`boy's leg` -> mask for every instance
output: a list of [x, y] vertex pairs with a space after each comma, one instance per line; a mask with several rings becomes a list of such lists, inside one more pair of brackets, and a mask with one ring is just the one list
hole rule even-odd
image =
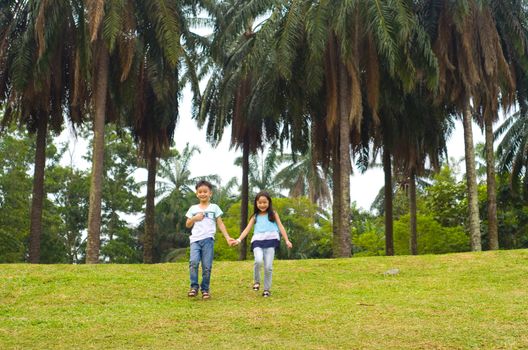
[[255, 247], [253, 250], [254, 256], [254, 282], [256, 283], [260, 283], [260, 270], [264, 263], [263, 256], [263, 249], [259, 247]]
[[272, 281], [272, 268], [274, 257], [275, 251], [275, 247], [270, 247], [272, 248], [267, 248], [263, 249], [264, 269], [264, 289], [268, 291], [271, 289]]
[[202, 292], [209, 292], [210, 281], [214, 252], [214, 238], [208, 238], [201, 241], [202, 245], [202, 282], [201, 286]]
[[190, 259], [189, 263], [190, 279], [190, 288], [198, 290], [199, 289], [198, 278], [198, 271], [199, 265], [201, 258], [202, 253], [201, 248], [199, 240], [198, 242], [192, 242], [190, 245]]

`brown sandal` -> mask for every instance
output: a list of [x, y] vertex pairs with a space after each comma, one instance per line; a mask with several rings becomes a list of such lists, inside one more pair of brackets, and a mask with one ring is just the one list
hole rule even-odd
[[195, 297], [198, 293], [197, 289], [193, 288], [191, 288], [188, 293], [188, 297]]
[[203, 300], [207, 300], [211, 298], [210, 294], [206, 291], [202, 291], [202, 298]]

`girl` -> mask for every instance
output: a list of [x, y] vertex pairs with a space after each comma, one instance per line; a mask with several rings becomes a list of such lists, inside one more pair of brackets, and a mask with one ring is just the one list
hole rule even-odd
[[252, 227], [255, 226], [254, 233], [251, 242], [251, 250], [253, 251], [255, 260], [254, 269], [254, 281], [253, 290], [258, 291], [260, 287], [260, 269], [264, 264], [264, 288], [263, 297], [270, 297], [270, 292], [272, 280], [272, 265], [275, 253], [275, 249], [279, 247], [280, 243], [279, 231], [283, 237], [288, 248], [292, 249], [292, 243], [289, 241], [288, 236], [281, 222], [278, 214], [273, 210], [271, 198], [267, 192], [261, 192], [256, 195], [254, 203], [254, 215], [251, 217], [247, 226], [236, 241], [238, 245], [248, 234]]

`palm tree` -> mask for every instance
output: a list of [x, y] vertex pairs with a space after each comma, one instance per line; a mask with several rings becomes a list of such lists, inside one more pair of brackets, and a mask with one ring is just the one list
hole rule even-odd
[[[264, 152], [250, 155], [249, 159], [248, 176], [248, 185], [249, 193], [256, 194], [261, 191], [266, 191], [273, 197], [279, 197], [280, 193], [279, 191], [280, 187], [276, 181], [277, 170], [282, 161], [277, 151], [276, 147], [272, 145], [267, 151], [267, 153]], [[243, 157], [240, 157], [235, 160], [235, 165], [239, 165], [243, 162]]]
[[[520, 106], [525, 105], [527, 96], [526, 92], [528, 88], [526, 76], [528, 69], [528, 25], [527, 18], [528, 12], [522, 1], [512, 1], [506, 2], [493, 0], [490, 5], [494, 21], [501, 40], [504, 55], [512, 71], [514, 72], [513, 77], [515, 81], [515, 95], [517, 102]], [[495, 162], [493, 148], [493, 135], [492, 122], [497, 121], [497, 115], [489, 113], [485, 115], [484, 123], [486, 139], [487, 186], [488, 200], [488, 224], [489, 230], [488, 237], [490, 250], [499, 249], [497, 214], [495, 174]], [[507, 98], [505, 107], [508, 108], [508, 100]]]
[[418, 92], [404, 100], [404, 110], [405, 116], [400, 116], [397, 144], [395, 148], [395, 157], [396, 167], [406, 174], [409, 180], [410, 220], [411, 224], [410, 247], [411, 254], [418, 254], [417, 242], [416, 181], [417, 176], [424, 176], [427, 172], [426, 165], [427, 161], [434, 170], [439, 170], [441, 157], [446, 151], [446, 140], [449, 136], [452, 129], [452, 125], [447, 113], [443, 108], [435, 107], [430, 96], [424, 96]]
[[[360, 148], [364, 142], [364, 116], [369, 115], [369, 124], [374, 125], [379, 124], [380, 78], [384, 69], [400, 83], [405, 92], [410, 90], [414, 83], [414, 77], [417, 67], [411, 54], [415, 50], [423, 56], [427, 69], [434, 69], [434, 60], [426, 37], [419, 27], [407, 1], [396, 1], [381, 3], [368, 2], [344, 3], [337, 5], [314, 4], [308, 11], [308, 41], [310, 56], [308, 65], [314, 72], [307, 72], [309, 79], [322, 79], [309, 82], [308, 86], [320, 86], [325, 90], [326, 102], [325, 118], [315, 118], [316, 131], [327, 133], [330, 145], [315, 144], [317, 148], [332, 150], [329, 154], [332, 162], [334, 193], [334, 221], [335, 230], [334, 256], [349, 256], [351, 252], [349, 238], [349, 187], [350, 159], [349, 144]], [[406, 14], [403, 16], [392, 16], [391, 13]], [[325, 140], [319, 136], [315, 140]]]
[[219, 183], [219, 179], [218, 175], [211, 175], [196, 177], [191, 177], [190, 169], [189, 166], [193, 156], [200, 153], [200, 149], [196, 146], [191, 146], [187, 143], [182, 152], [173, 151], [170, 155], [162, 158], [159, 165], [158, 174], [159, 179], [156, 183], [157, 191], [156, 195], [160, 201], [175, 191], [176, 191], [184, 195], [191, 194], [195, 192], [194, 186], [199, 180], [204, 179], [214, 183]]
[[156, 171], [159, 156], [167, 152], [171, 143], [178, 116], [178, 73], [161, 55], [157, 55], [155, 48], [145, 47], [144, 55], [140, 55], [137, 76], [130, 79], [132, 84], [136, 86], [136, 97], [129, 100], [136, 102], [131, 104], [132, 108], [128, 115], [132, 116], [130, 123], [136, 139], [139, 143], [141, 155], [146, 161], [148, 175], [145, 214], [144, 234], [142, 238], [143, 246], [143, 263], [152, 263], [152, 247], [155, 234], [155, 203], [154, 205]]
[[[526, 176], [528, 169], [528, 116], [526, 108], [522, 108], [510, 116], [499, 126], [495, 132], [495, 138], [502, 137], [497, 149], [498, 159], [498, 164], [499, 172], [503, 174], [505, 173], [509, 174], [510, 184], [513, 193], [522, 193], [523, 198], [528, 198], [528, 176]], [[522, 179], [522, 189], [520, 192], [521, 184]]]
[[93, 61], [95, 74], [93, 84], [93, 129], [94, 134], [93, 141], [92, 164], [88, 221], [88, 231], [86, 255], [86, 263], [94, 264], [99, 262], [101, 218], [102, 183], [104, 150], [104, 129], [107, 104], [109, 65], [110, 55], [107, 42], [103, 39], [102, 20], [105, 13], [105, 0], [89, 1], [87, 7], [89, 30], [89, 38], [90, 42], [93, 46]]
[[[181, 44], [182, 34], [188, 27], [185, 21], [187, 11], [194, 12], [196, 8], [196, 1], [177, 1], [159, 0], [150, 2], [136, 1], [124, 2], [97, 0], [88, 2], [88, 13], [90, 29], [90, 40], [93, 46], [95, 71], [93, 84], [94, 124], [94, 135], [88, 235], [87, 256], [87, 263], [98, 263], [99, 257], [102, 163], [102, 158], [104, 143], [103, 129], [106, 121], [118, 120], [121, 111], [126, 110], [117, 99], [107, 99], [113, 86], [117, 86], [128, 78], [138, 49], [140, 58], [151, 58], [145, 62], [140, 59], [139, 72], [138, 76], [148, 80], [138, 84], [139, 94], [144, 93], [138, 103], [150, 98], [158, 99], [158, 103], [163, 101], [165, 111], [158, 116], [159, 135], [163, 135], [159, 141], [154, 139], [154, 134], [149, 132], [156, 123], [144, 122], [146, 114], [137, 113], [138, 120], [134, 122], [136, 134], [145, 147], [150, 173], [155, 173], [155, 159], [159, 154], [156, 146], [166, 145], [173, 132], [175, 121], [175, 111], [168, 110], [177, 103], [175, 96], [179, 95], [178, 76], [164, 78], [162, 74], [173, 74], [179, 62], [185, 55]], [[149, 195], [148, 216], [152, 217], [152, 195]], [[170, 91], [159, 91], [159, 84]], [[146, 232], [152, 232], [151, 220]], [[150, 188], [152, 193], [152, 184], [154, 180], [151, 175]], [[141, 69], [148, 69], [147, 73], [141, 74]], [[168, 65], [167, 70], [159, 68]], [[149, 111], [141, 108], [142, 113]], [[155, 73], [160, 75], [155, 79]], [[130, 103], [126, 100], [121, 102]]]
[[384, 146], [383, 153], [384, 186], [384, 205], [385, 235], [385, 252], [387, 256], [393, 256], [394, 254], [393, 220], [393, 208], [392, 173], [392, 160], [391, 153], [389, 147]]
[[29, 262], [38, 263], [40, 258], [40, 240], [42, 229], [42, 207], [45, 194], [44, 179], [46, 141], [49, 129], [56, 133], [61, 132], [64, 115], [75, 123], [81, 123], [84, 112], [84, 89], [81, 85], [87, 74], [80, 64], [87, 56], [87, 50], [79, 44], [82, 29], [77, 20], [83, 17], [83, 3], [72, 1], [53, 3], [46, 2], [18, 1], [16, 2], [4, 2], [1, 6], [1, 23], [2, 33], [0, 45], [0, 99], [7, 105], [2, 122], [4, 126], [16, 119], [31, 132], [37, 133], [31, 215]]
[[[498, 33], [489, 3], [473, 0], [461, 2], [453, 2], [442, 0], [424, 1], [424, 9], [431, 11], [430, 20], [431, 36], [434, 42], [434, 50], [439, 60], [440, 82], [439, 94], [446, 101], [454, 106], [458, 114], [462, 115], [464, 132], [469, 209], [469, 220], [472, 251], [482, 250], [481, 243], [474, 152], [471, 125], [472, 118], [471, 103], [478, 112], [488, 124], [497, 117], [498, 99], [502, 95], [502, 105], [511, 106], [514, 84], [502, 47], [501, 39]], [[488, 147], [492, 148], [492, 142], [487, 141]]]
[[[363, 100], [376, 120], [378, 105], [380, 68], [379, 59], [385, 59], [392, 75], [401, 78], [403, 85], [409, 88], [412, 84], [415, 67], [407, 58], [408, 48], [399, 50], [409, 43], [408, 39], [413, 36], [420, 38], [414, 48], [427, 53], [430, 61], [434, 59], [427, 47], [428, 43], [417, 25], [407, 1], [375, 2], [316, 2], [300, 1], [277, 4], [273, 1], [262, 1], [241, 6], [235, 20], [252, 11], [253, 18], [258, 18], [258, 14], [267, 13], [267, 20], [262, 22], [255, 38], [255, 54], [250, 57], [262, 57], [258, 54], [266, 53], [267, 61], [260, 61], [259, 67], [267, 67], [271, 64], [278, 76], [268, 75], [261, 85], [268, 91], [274, 89], [282, 93], [260, 94], [275, 97], [266, 105], [261, 105], [265, 111], [280, 106], [281, 123], [293, 146], [306, 145], [307, 133], [311, 126], [315, 132], [312, 138], [317, 156], [316, 161], [326, 166], [332, 164], [334, 202], [334, 255], [346, 257], [351, 255], [350, 236], [350, 198], [349, 179], [351, 168], [350, 145], [359, 143], [363, 116]], [[260, 97], [257, 101], [270, 101]], [[311, 125], [306, 121], [311, 118]]]
[[[384, 203], [386, 246], [386, 255], [394, 255], [393, 238], [393, 214], [392, 201], [395, 183], [404, 178], [409, 197], [410, 221], [410, 246], [411, 254], [417, 254], [416, 189], [417, 176], [422, 176], [426, 173], [425, 164], [428, 158], [432, 167], [439, 168], [440, 155], [446, 150], [445, 139], [449, 133], [447, 112], [434, 105], [431, 97], [432, 93], [426, 86], [425, 76], [420, 79], [415, 90], [411, 92], [405, 92], [399, 84], [387, 75], [382, 81], [383, 88], [380, 110], [380, 123], [374, 131], [374, 149], [383, 149], [382, 157], [385, 180], [383, 199]], [[398, 181], [393, 181], [393, 167], [395, 175]], [[431, 75], [434, 79], [434, 71]]]
[[316, 164], [312, 158], [313, 157], [312, 148], [310, 147], [309, 151], [303, 154], [285, 154], [280, 157], [281, 162], [288, 164], [275, 174], [274, 182], [281, 188], [289, 189], [289, 196], [294, 197], [307, 196], [312, 203], [319, 203], [322, 207], [331, 202], [331, 191], [329, 181], [321, 167]]
[[[270, 86], [276, 73], [269, 61], [269, 51], [256, 40], [262, 33], [256, 33], [254, 19], [268, 8], [264, 5], [249, 9], [235, 1], [226, 1], [207, 8], [215, 19], [215, 37], [211, 46], [212, 69], [211, 76], [202, 97], [202, 102], [197, 117], [199, 128], [207, 124], [208, 140], [214, 144], [220, 143], [225, 127], [231, 123], [231, 147], [242, 148], [242, 157], [241, 216], [240, 229], [243, 230], [247, 224], [249, 193], [250, 155], [256, 153], [266, 142], [275, 140], [279, 137], [277, 116], [281, 113], [275, 113], [274, 104], [270, 104], [270, 96], [277, 93]], [[240, 245], [239, 260], [245, 260], [247, 255], [247, 243], [244, 239]], [[232, 19], [228, 23], [225, 19]]]
[[[123, 89], [123, 96], [121, 104], [124, 108], [124, 114], [132, 118], [128, 122], [139, 144], [142, 157], [146, 160], [148, 173], [144, 233], [142, 238], [143, 244], [143, 263], [152, 263], [153, 253], [152, 247], [155, 235], [155, 194], [156, 172], [159, 157], [167, 153], [172, 142], [175, 128], [179, 114], [179, 98], [182, 90], [186, 83], [190, 82], [192, 90], [197, 98], [199, 97], [198, 84], [195, 69], [197, 58], [197, 47], [203, 46], [204, 40], [199, 36], [191, 32], [189, 27], [192, 20], [187, 12], [192, 12], [192, 6], [186, 7], [175, 7], [170, 9], [180, 21], [178, 28], [183, 39], [181, 46], [176, 46], [181, 50], [179, 59], [174, 63], [171, 58], [164, 54], [163, 41], [157, 40], [155, 26], [151, 26], [148, 14], [150, 9], [141, 2], [138, 5], [137, 16], [140, 20], [136, 30], [140, 39], [137, 44], [134, 63], [127, 80], [120, 84]], [[126, 101], [135, 101], [127, 104]]]

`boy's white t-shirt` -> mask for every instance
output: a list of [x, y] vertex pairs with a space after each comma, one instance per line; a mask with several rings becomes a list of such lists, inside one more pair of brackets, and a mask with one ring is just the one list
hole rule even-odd
[[190, 242], [191, 243], [208, 238], [214, 238], [216, 231], [216, 219], [223, 214], [222, 210], [215, 204], [210, 203], [208, 207], [204, 209], [200, 208], [199, 204], [191, 206], [187, 212], [185, 216], [190, 219], [195, 215], [199, 213], [204, 212], [204, 220], [195, 222], [193, 226], [191, 231]]

